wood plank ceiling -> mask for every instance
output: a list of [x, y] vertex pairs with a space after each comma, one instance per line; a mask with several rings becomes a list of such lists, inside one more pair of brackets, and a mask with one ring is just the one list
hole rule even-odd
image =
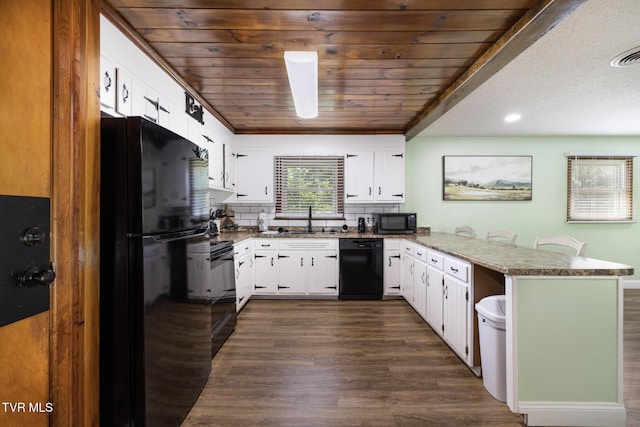
[[[142, 38], [177, 75], [199, 93], [199, 98], [233, 133], [340, 133], [355, 134], [398, 133], [413, 137], [458, 100], [500, 68], [550, 28], [582, 0], [321, 0], [108, 0], [102, 9]], [[283, 59], [284, 50], [316, 50], [319, 58], [319, 117], [312, 119], [296, 118]]]

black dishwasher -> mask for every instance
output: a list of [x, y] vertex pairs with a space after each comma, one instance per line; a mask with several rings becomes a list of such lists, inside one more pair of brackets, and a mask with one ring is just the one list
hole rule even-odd
[[383, 239], [364, 238], [362, 239], [340, 239], [339, 248], [340, 259], [339, 268], [339, 298], [343, 300], [382, 300], [383, 288]]

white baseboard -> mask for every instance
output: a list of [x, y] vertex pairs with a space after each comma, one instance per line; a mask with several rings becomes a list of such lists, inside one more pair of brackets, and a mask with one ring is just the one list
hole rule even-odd
[[528, 426], [576, 426], [599, 427], [625, 427], [626, 423], [626, 410], [623, 404], [594, 402], [519, 402], [518, 408], [518, 412], [525, 415], [525, 419]]
[[640, 280], [627, 280], [625, 279], [623, 283], [624, 290], [625, 289], [640, 289]]

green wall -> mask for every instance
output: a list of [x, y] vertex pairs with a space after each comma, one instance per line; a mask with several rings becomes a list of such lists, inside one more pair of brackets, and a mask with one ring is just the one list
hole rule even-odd
[[518, 389], [519, 401], [594, 402], [616, 402], [618, 397], [618, 287], [616, 279], [567, 278], [563, 279], [531, 279], [520, 277], [517, 281], [517, 293], [515, 314], [517, 327]]
[[[490, 229], [506, 229], [518, 234], [517, 245], [532, 246], [536, 236], [569, 235], [589, 243], [585, 256], [633, 265], [636, 269], [636, 275], [627, 278], [637, 280], [640, 276], [640, 225], [635, 223], [619, 224], [566, 224], [566, 200], [567, 162], [564, 153], [570, 152], [626, 154], [640, 152], [640, 137], [416, 137], [406, 144], [406, 202], [401, 210], [418, 212], [419, 226], [430, 226], [432, 231], [452, 232], [457, 225], [469, 225], [476, 229], [479, 238], [483, 238]], [[442, 159], [443, 155], [533, 155], [532, 187], [534, 200], [516, 202], [442, 201]], [[638, 219], [640, 200], [637, 196], [640, 185], [640, 169], [636, 160], [636, 171], [634, 175], [634, 218]]]

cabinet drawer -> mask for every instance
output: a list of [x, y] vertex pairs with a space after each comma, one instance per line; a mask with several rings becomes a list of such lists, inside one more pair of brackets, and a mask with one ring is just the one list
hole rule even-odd
[[384, 240], [384, 249], [387, 250], [392, 250], [399, 251], [400, 249], [400, 245], [401, 241], [400, 239], [386, 238]]
[[429, 250], [427, 250], [427, 258], [426, 262], [430, 265], [440, 270], [443, 270], [444, 266], [444, 258], [443, 254], [440, 253], [435, 251]]
[[404, 241], [401, 243], [402, 248], [401, 252], [407, 255], [413, 256], [414, 254], [414, 244]]
[[444, 269], [445, 273], [457, 278], [465, 283], [469, 281], [469, 275], [470, 265], [464, 261], [456, 259], [457, 258], [444, 257]]
[[278, 249], [278, 240], [274, 239], [254, 239], [254, 242], [253, 240], [255, 250], [274, 250]]
[[251, 251], [252, 247], [252, 241], [250, 240], [245, 240], [234, 245], [234, 255], [236, 259], [245, 255]]
[[414, 257], [424, 262], [427, 262], [427, 250], [424, 246], [415, 245], [414, 248]]

